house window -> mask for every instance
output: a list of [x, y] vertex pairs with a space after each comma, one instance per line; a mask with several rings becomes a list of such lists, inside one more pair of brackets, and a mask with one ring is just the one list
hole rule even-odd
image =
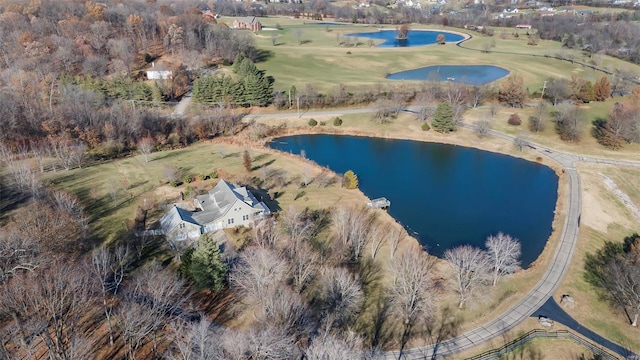
[[234, 223], [234, 219], [233, 218], [229, 218], [228, 221], [228, 225], [230, 225]]
[[185, 228], [185, 224], [184, 223], [180, 223], [179, 226], [180, 230], [181, 229]]
[[243, 215], [243, 216], [242, 220], [245, 221], [249, 220], [249, 215]]

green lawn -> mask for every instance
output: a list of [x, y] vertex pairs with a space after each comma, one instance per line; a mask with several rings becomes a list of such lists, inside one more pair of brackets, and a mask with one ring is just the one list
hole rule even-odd
[[[282, 30], [265, 30], [253, 35], [257, 45], [271, 54], [267, 60], [259, 63], [259, 67], [275, 78], [275, 89], [286, 90], [293, 84], [300, 90], [310, 83], [317, 90], [325, 91], [335, 88], [338, 83], [346, 84], [348, 91], [356, 91], [358, 86], [381, 84], [399, 84], [384, 78], [389, 73], [438, 64], [461, 64], [496, 65], [523, 76], [526, 85], [531, 92], [540, 90], [545, 79], [578, 75], [594, 82], [601, 74], [582, 66], [548, 58], [539, 58], [519, 54], [556, 55], [561, 53], [567, 56], [568, 50], [560, 48], [560, 43], [551, 41], [540, 41], [537, 46], [528, 46], [526, 31], [521, 31], [520, 37], [515, 39], [510, 35], [513, 29], [504, 29], [510, 33], [504, 40], [498, 31], [493, 38], [475, 32], [438, 26], [427, 27], [413, 24], [412, 29], [431, 29], [439, 31], [466, 32], [474, 36], [463, 46], [480, 50], [486, 42], [495, 41], [495, 47], [488, 53], [460, 48], [454, 44], [436, 45], [408, 48], [383, 48], [369, 47], [367, 39], [359, 38], [359, 45], [346, 47], [339, 44], [347, 33], [376, 31], [381, 28], [394, 29], [391, 25], [384, 27], [346, 24], [341, 26], [312, 25], [313, 21], [278, 17], [261, 19], [265, 28], [280, 26]], [[634, 70], [640, 72], [640, 67], [607, 57], [589, 59], [575, 52], [572, 57], [585, 62], [598, 62], [603, 68]], [[297, 36], [299, 31], [302, 44], [298, 45]], [[497, 51], [519, 53], [515, 54], [502, 54]], [[222, 19], [229, 24], [232, 18]], [[275, 35], [276, 47], [271, 43]]]

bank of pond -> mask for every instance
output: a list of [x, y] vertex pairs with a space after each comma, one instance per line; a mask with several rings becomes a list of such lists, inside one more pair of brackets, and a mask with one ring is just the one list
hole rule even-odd
[[299, 155], [303, 149], [307, 158], [338, 173], [353, 170], [358, 176], [360, 189], [370, 198], [386, 197], [393, 203], [388, 212], [433, 255], [442, 256], [445, 250], [466, 244], [483, 248], [487, 237], [501, 231], [521, 240], [522, 249], [522, 265], [525, 269], [540, 255], [551, 233], [558, 188], [558, 177], [552, 169], [541, 164], [509, 156], [461, 146], [413, 141], [337, 135], [313, 134], [277, 138], [270, 143], [271, 148]]

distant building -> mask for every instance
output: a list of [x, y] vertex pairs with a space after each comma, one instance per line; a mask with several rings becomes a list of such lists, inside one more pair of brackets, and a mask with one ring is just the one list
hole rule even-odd
[[262, 202], [258, 201], [255, 197], [246, 187], [242, 187], [220, 180], [218, 184], [206, 194], [198, 196], [194, 201], [195, 211], [191, 211], [174, 206], [159, 220], [164, 234], [171, 240], [182, 240], [198, 238], [202, 234], [226, 228], [230, 228], [238, 226], [253, 226], [255, 221], [263, 219], [265, 215], [271, 214], [269, 208]]
[[146, 73], [147, 79], [152, 80], [163, 80], [172, 79], [173, 75], [172, 71], [168, 70], [165, 69], [160, 66], [159, 65], [156, 69], [154, 61], [153, 63], [152, 61], [152, 66], [151, 70], [147, 70]]
[[245, 29], [250, 30], [255, 32], [262, 30], [262, 25], [260, 21], [254, 16], [246, 17], [235, 19], [232, 25], [232, 29]]
[[522, 29], [531, 30], [532, 28], [532, 26], [527, 24], [519, 24], [515, 26], [517, 30], [518, 29]]

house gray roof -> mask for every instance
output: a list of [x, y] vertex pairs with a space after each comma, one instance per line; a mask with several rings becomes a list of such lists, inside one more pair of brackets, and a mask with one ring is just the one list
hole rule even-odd
[[190, 211], [182, 209], [176, 206], [174, 206], [160, 219], [160, 223], [163, 231], [166, 233], [177, 226], [183, 222], [187, 222], [195, 225], [200, 227], [200, 225], [193, 216], [194, 213]]
[[[217, 228], [221, 225], [220, 221], [224, 221], [225, 216], [234, 208], [239, 211], [235, 216], [243, 215], [249, 215], [254, 216], [260, 214], [268, 215], [272, 213], [269, 209], [263, 202], [259, 202], [251, 192], [246, 187], [242, 187], [229, 183], [224, 180], [220, 180], [218, 184], [206, 194], [197, 196], [195, 200], [195, 205], [199, 207], [198, 211], [190, 211], [174, 206], [159, 220], [164, 233], [168, 234], [177, 228], [185, 228], [186, 231], [192, 232], [198, 229], [205, 232], [212, 228]], [[243, 217], [243, 221], [248, 220]], [[245, 205], [238, 205], [242, 203]]]
[[236, 20], [240, 23], [249, 24], [254, 25], [259, 23], [259, 20], [254, 16], [250, 16], [246, 17], [239, 18]]

